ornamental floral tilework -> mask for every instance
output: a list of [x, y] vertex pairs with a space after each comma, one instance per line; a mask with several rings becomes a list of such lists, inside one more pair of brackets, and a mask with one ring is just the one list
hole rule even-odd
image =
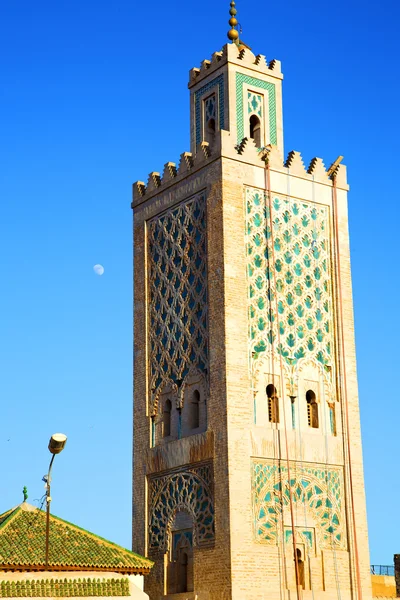
[[150, 385], [152, 392], [152, 405], [159, 394], [164, 383], [180, 383], [188, 373], [190, 368], [195, 368], [204, 373], [208, 364], [207, 275], [206, 268], [206, 202], [205, 193], [201, 193], [196, 196], [150, 221], [148, 225], [149, 260], [149, 323]]
[[263, 100], [263, 96], [249, 91], [248, 94], [248, 114], [250, 115], [254, 114], [261, 118], [262, 118], [263, 114], [262, 110]]
[[[308, 519], [313, 521], [319, 546], [323, 548], [346, 548], [345, 517], [342, 498], [343, 488], [343, 473], [341, 469], [304, 463], [300, 466], [292, 462], [290, 484], [295, 513], [303, 520], [307, 509]], [[278, 544], [278, 530], [282, 525], [282, 510], [289, 506], [289, 484], [286, 466], [280, 466], [264, 460], [257, 459], [252, 461], [252, 482], [253, 504], [254, 530], [255, 539], [259, 542], [270, 544]]]
[[198, 466], [150, 479], [149, 486], [149, 548], [167, 550], [168, 546], [168, 527], [172, 523], [177, 511], [185, 510], [192, 516], [195, 527], [195, 545], [208, 545], [214, 541], [214, 507], [213, 500], [212, 467], [210, 463]]
[[275, 352], [282, 357], [287, 373], [291, 373], [305, 360], [313, 360], [322, 367], [327, 377], [330, 372], [329, 368], [333, 361], [334, 349], [329, 233], [329, 216], [328, 207], [283, 197], [272, 196], [272, 216], [269, 210], [269, 201], [264, 191], [248, 187], [245, 191], [246, 197], [246, 243], [248, 278], [250, 352], [255, 361], [273, 348]]

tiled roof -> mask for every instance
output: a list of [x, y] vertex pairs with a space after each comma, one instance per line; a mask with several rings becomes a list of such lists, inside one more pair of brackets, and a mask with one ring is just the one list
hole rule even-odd
[[0, 598], [41, 597], [49, 597], [53, 598], [58, 597], [89, 597], [93, 596], [112, 597], [117, 597], [130, 596], [129, 582], [128, 579], [84, 579], [80, 580], [73, 579], [69, 580], [53, 579], [25, 581], [0, 581]]
[[[145, 558], [63, 520], [51, 514], [50, 519], [49, 550], [49, 564], [47, 570], [94, 570], [124, 573], [148, 573], [154, 563]], [[0, 570], [45, 570], [45, 550], [46, 512], [24, 503], [12, 510], [0, 515]]]

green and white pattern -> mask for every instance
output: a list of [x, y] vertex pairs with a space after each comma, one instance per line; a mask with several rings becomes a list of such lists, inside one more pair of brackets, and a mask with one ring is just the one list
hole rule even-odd
[[246, 212], [246, 243], [248, 279], [250, 352], [254, 361], [274, 349], [275, 354], [281, 357], [287, 373], [291, 373], [305, 361], [311, 360], [328, 374], [333, 361], [334, 350], [332, 296], [329, 236], [329, 209], [325, 206], [276, 196], [272, 197], [272, 215], [270, 215], [268, 198], [263, 190], [249, 188], [245, 189]]
[[[303, 464], [290, 463], [291, 475], [290, 484], [293, 504], [296, 514], [309, 520], [308, 526], [314, 526], [319, 547], [324, 548], [346, 548], [344, 504], [342, 500], [343, 486], [343, 473], [341, 469], [302, 463]], [[252, 462], [252, 483], [255, 539], [259, 542], [270, 544], [277, 544], [279, 539], [278, 530], [282, 522], [282, 512], [289, 504], [290, 494], [287, 467], [257, 459]]]
[[[261, 90], [266, 90], [268, 94], [268, 113], [269, 125], [270, 143], [276, 145], [277, 143], [277, 130], [276, 107], [276, 92], [274, 84], [252, 77], [240, 73], [236, 73], [236, 107], [237, 129], [237, 140], [239, 144], [245, 136], [244, 118], [248, 118], [248, 96], [244, 94], [246, 86]], [[260, 100], [261, 96], [256, 94]]]

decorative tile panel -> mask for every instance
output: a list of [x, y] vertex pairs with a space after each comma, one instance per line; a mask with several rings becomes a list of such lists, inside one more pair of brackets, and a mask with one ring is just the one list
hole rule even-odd
[[218, 98], [219, 120], [219, 128], [224, 129], [225, 122], [224, 115], [224, 77], [222, 74], [217, 77], [202, 87], [194, 93], [195, 115], [196, 146], [201, 143], [201, 104], [202, 98], [210, 92], [213, 88], [218, 87]]
[[[315, 547], [314, 534], [314, 528], [296, 527], [295, 530], [296, 538], [296, 542], [302, 541], [303, 543], [311, 549]], [[293, 535], [292, 526], [288, 527], [284, 527], [285, 541], [286, 544], [292, 544]]]
[[[239, 144], [245, 136], [244, 129], [244, 119], [247, 114], [245, 116], [244, 99], [244, 86], [246, 85], [254, 88], [263, 89], [268, 91], [269, 112], [269, 121], [270, 143], [276, 145], [277, 141], [276, 105], [276, 92], [274, 84], [252, 77], [240, 73], [236, 73], [236, 107], [237, 129], [237, 140]], [[247, 111], [249, 105], [247, 102]]]
[[196, 368], [203, 373], [208, 367], [207, 274], [206, 267], [206, 198], [203, 192], [150, 221], [148, 225], [149, 265], [149, 321], [150, 387], [152, 394], [152, 411], [154, 411], [154, 401], [158, 396], [164, 383], [169, 382], [180, 384], [191, 368]]
[[249, 322], [250, 352], [254, 361], [273, 348], [276, 354], [282, 358], [287, 372], [291, 372], [290, 367], [298, 368], [302, 361], [313, 359], [328, 374], [333, 361], [334, 352], [333, 321], [329, 234], [329, 209], [325, 206], [276, 196], [272, 198], [272, 216], [269, 211], [269, 201], [264, 191], [248, 187], [245, 191], [246, 203], [246, 236], [248, 271]]
[[177, 511], [185, 510], [192, 516], [195, 530], [195, 545], [206, 545], [212, 543], [214, 539], [214, 522], [213, 479], [211, 463], [198, 466], [156, 477], [150, 479], [149, 484], [149, 548], [167, 550], [168, 544], [168, 529], [171, 525]]
[[206, 124], [208, 123], [210, 119], [216, 119], [216, 99], [215, 94], [213, 94], [204, 101], [205, 107], [205, 120]]
[[[292, 499], [296, 513], [302, 519], [306, 517], [311, 518], [316, 531], [317, 541], [320, 548], [346, 548], [345, 517], [345, 509], [343, 501], [343, 469], [302, 463], [290, 463], [291, 476], [290, 483]], [[252, 495], [254, 526], [254, 534], [256, 541], [268, 544], [277, 544], [279, 540], [279, 530], [282, 530], [282, 508], [289, 507], [290, 495], [287, 466], [275, 464], [269, 461], [254, 459], [252, 463]], [[305, 534], [307, 529], [303, 528]]]
[[247, 93], [248, 99], [248, 114], [249, 116], [253, 114], [258, 116], [261, 119], [263, 115], [262, 107], [263, 105], [263, 96], [250, 91]]

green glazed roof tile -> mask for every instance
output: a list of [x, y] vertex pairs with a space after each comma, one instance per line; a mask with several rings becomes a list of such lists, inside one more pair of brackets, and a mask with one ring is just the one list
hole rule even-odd
[[[49, 570], [64, 569], [68, 567], [128, 573], [147, 573], [153, 565], [152, 561], [76, 526], [53, 515], [50, 516], [49, 551]], [[45, 568], [46, 513], [24, 502], [19, 506], [0, 515], [0, 569], [14, 569], [18, 567], [33, 568]]]
[[61, 580], [61, 579], [22, 581], [17, 582], [13, 581], [0, 581], [0, 598], [29, 597], [77, 597], [106, 596], [117, 597], [130, 596], [129, 582], [128, 579], [107, 579], [99, 580], [89, 578], [81, 580]]

